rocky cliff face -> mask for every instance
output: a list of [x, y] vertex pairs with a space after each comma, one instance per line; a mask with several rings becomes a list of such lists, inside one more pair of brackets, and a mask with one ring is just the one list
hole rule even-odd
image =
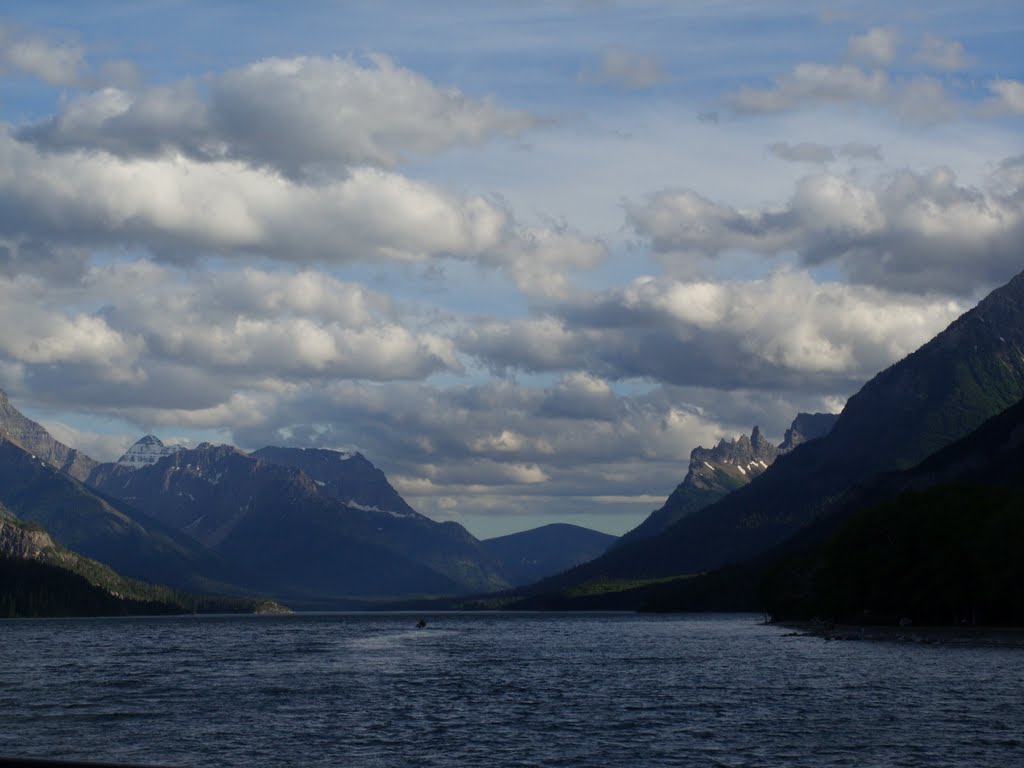
[[0, 435], [5, 436], [28, 452], [37, 456], [55, 468], [64, 472], [81, 481], [85, 481], [98, 463], [86, 455], [57, 441], [39, 424], [26, 417], [13, 407], [4, 391], [0, 389]]
[[50, 536], [44, 530], [30, 527], [0, 517], [0, 556], [18, 559], [27, 559], [42, 560], [47, 552], [53, 549], [54, 544]]
[[765, 470], [779, 456], [779, 448], [766, 439], [760, 432], [759, 427], [755, 426], [750, 436], [742, 435], [737, 439], [728, 441], [723, 438], [713, 449], [698, 447], [692, 450], [688, 472], [684, 482], [697, 488], [730, 490], [738, 484], [744, 484]]
[[786, 430], [783, 441], [779, 446], [779, 454], [787, 453], [804, 443], [824, 436], [829, 433], [839, 417], [839, 414], [819, 413], [800, 413], [794, 420], [790, 428]]

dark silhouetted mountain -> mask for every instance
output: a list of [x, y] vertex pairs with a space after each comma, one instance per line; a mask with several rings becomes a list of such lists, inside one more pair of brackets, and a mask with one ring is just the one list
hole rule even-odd
[[129, 577], [200, 591], [226, 591], [230, 575], [219, 558], [190, 539], [137, 512], [101, 495], [5, 438], [0, 438], [0, 503], [20, 520], [39, 524], [60, 544], [85, 556], [103, 562]]
[[526, 531], [488, 539], [482, 541], [484, 548], [501, 563], [504, 572], [513, 585], [518, 586], [531, 583], [597, 557], [609, 548], [616, 540], [614, 536], [571, 524], [550, 524]]
[[827, 435], [831, 430], [839, 418], [839, 414], [823, 413], [799, 413], [785, 433], [783, 441], [778, 447], [780, 454], [788, 453], [798, 446], [808, 441]]
[[437, 522], [416, 512], [390, 484], [384, 473], [358, 452], [341, 452], [324, 449], [309, 449], [278, 447], [266, 447], [254, 452], [253, 456], [270, 462], [301, 469], [326, 493], [342, 502], [355, 514], [361, 514], [367, 523], [375, 527], [380, 540], [393, 550], [450, 578], [464, 591], [480, 592], [508, 587], [509, 580], [494, 557], [462, 526], [454, 522]]
[[248, 587], [278, 596], [308, 599], [425, 594], [452, 594], [465, 590], [465, 586], [390, 546], [387, 531], [399, 517], [384, 511], [362, 509], [345, 504], [302, 470], [243, 453], [234, 447], [204, 444], [194, 449], [182, 450], [151, 465], [134, 468], [105, 465], [92, 476], [99, 487], [197, 540], [229, 562]]
[[707, 507], [687, 515], [657, 537], [612, 548], [606, 555], [537, 588], [549, 589], [593, 579], [652, 578], [708, 571], [769, 552], [816, 519], [852, 488], [881, 473], [908, 468], [979, 427], [984, 421], [1019, 401], [1024, 394], [1024, 273], [992, 293], [919, 350], [872, 378], [848, 403], [827, 436], [799, 445], [779, 458], [757, 478]]
[[324, 449], [278, 447], [268, 446], [253, 452], [252, 456], [277, 464], [295, 467], [302, 470], [329, 494], [351, 506], [400, 517], [429, 519], [416, 512], [398, 493], [390, 484], [384, 473], [358, 452], [343, 452]]
[[904, 616], [923, 624], [997, 623], [1018, 625], [1024, 621], [1024, 560], [1019, 556], [1024, 534], [1024, 401], [990, 420], [968, 436], [939, 451], [911, 470], [887, 474], [849, 494], [831, 516], [801, 538], [811, 541], [810, 546], [782, 558], [770, 568], [761, 588], [766, 609], [779, 619], [825, 616], [844, 622], [893, 623]]
[[81, 481], [85, 481], [98, 462], [86, 455], [57, 441], [39, 424], [26, 417], [11, 405], [5, 392], [0, 389], [0, 436], [6, 436], [28, 452], [37, 456], [54, 467]]

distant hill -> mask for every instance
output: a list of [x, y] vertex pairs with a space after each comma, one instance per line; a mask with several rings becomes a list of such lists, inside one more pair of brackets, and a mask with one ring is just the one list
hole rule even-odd
[[520, 586], [560, 572], [599, 556], [617, 540], [614, 536], [571, 524], [550, 524], [518, 533], [482, 540], [482, 545], [501, 565], [503, 571], [514, 586]]

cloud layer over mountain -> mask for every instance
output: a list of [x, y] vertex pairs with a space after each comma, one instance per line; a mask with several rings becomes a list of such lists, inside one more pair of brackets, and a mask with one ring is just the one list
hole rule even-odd
[[[397, 2], [317, 17], [310, 7], [248, 15], [232, 5], [182, 2], [134, 16], [100, 3], [92, 13], [16, 3], [0, 25], [0, 385], [20, 407], [84, 451], [110, 459], [147, 431], [166, 439], [231, 441], [248, 450], [272, 443], [362, 449], [424, 513], [463, 520], [476, 532], [506, 532], [547, 520], [573, 520], [617, 532], [629, 528], [681, 479], [691, 448], [749, 431], [754, 422], [776, 440], [798, 411], [836, 408], [872, 374], [910, 352], [1020, 268], [1024, 242], [1024, 76], [1012, 33], [1020, 12], [1002, 5], [934, 14], [922, 3], [906, 14], [881, 3], [862, 10], [858, 21], [812, 18], [795, 3], [750, 11], [656, 3], [550, 8], [422, 6]], [[216, 16], [219, 36], [192, 23], [205, 12]]]

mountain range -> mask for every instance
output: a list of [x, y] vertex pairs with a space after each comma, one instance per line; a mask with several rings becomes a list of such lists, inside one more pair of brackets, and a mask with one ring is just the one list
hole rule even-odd
[[[896, 609], [880, 597], [865, 598], [849, 575], [866, 563], [864, 574], [883, 587], [895, 572], [880, 567], [889, 540], [876, 535], [888, 520], [897, 521], [902, 561], [919, 568], [920, 578], [900, 576], [907, 584], [948, 586], [912, 545], [916, 531], [926, 532], [939, 553], [960, 551], [953, 530], [991, 557], [1003, 575], [1015, 573], [1005, 555], [1021, 542], [1019, 489], [1005, 478], [1019, 473], [1020, 406], [1024, 392], [1024, 272], [994, 292], [919, 349], [875, 376], [850, 398], [840, 415], [799, 414], [781, 446], [774, 446], [755, 428], [750, 435], [693, 451], [686, 476], [661, 508], [617, 543], [557, 527], [481, 543], [456, 523], [439, 523], [415, 512], [361, 453], [270, 447], [249, 454], [232, 447], [204, 444], [193, 449], [170, 449], [148, 435], [118, 463], [100, 464], [59, 443], [0, 396], [0, 503], [18, 517], [44, 525], [57, 541], [117, 567], [127, 575], [213, 589], [287, 596], [311, 605], [402, 596], [461, 595], [499, 590], [505, 605], [611, 607], [600, 586], [619, 584], [613, 607], [636, 607], [642, 602], [663, 607], [722, 607], [751, 600], [752, 584], [770, 574], [764, 594], [783, 613], [827, 605], [847, 614], [857, 601], [878, 605], [882, 613]], [[922, 615], [965, 616], [966, 608], [912, 599], [906, 589], [888, 590]], [[961, 553], [955, 569], [973, 583], [1001, 584], [1000, 577]], [[1014, 613], [973, 598], [969, 611], [1005, 618]], [[969, 524], [971, 494], [982, 502], [975, 521]], [[861, 553], [859, 562], [842, 556], [845, 551]], [[943, 512], [928, 520], [929, 505]]]
[[[497, 554], [455, 522], [436, 522], [416, 512], [389, 483], [385, 475], [361, 454], [326, 450], [270, 447], [248, 454], [230, 446], [204, 444], [192, 449], [164, 445], [155, 435], [144, 436], [116, 462], [98, 463], [53, 439], [44, 428], [20, 414], [4, 395], [0, 426], [0, 500], [15, 516], [40, 526], [81, 555], [107, 563], [129, 577], [206, 593], [278, 596], [305, 607], [360, 606], [367, 600], [418, 595], [447, 595], [503, 589], [522, 581], [524, 561], [534, 564], [530, 575], [542, 576], [596, 554], [592, 540], [604, 534], [567, 536], [542, 532], [519, 542], [519, 547], [562, 550], [562, 560], [517, 549], [513, 541]], [[75, 466], [82, 482], [65, 470]], [[550, 537], [557, 539], [557, 546], [543, 543]]]

